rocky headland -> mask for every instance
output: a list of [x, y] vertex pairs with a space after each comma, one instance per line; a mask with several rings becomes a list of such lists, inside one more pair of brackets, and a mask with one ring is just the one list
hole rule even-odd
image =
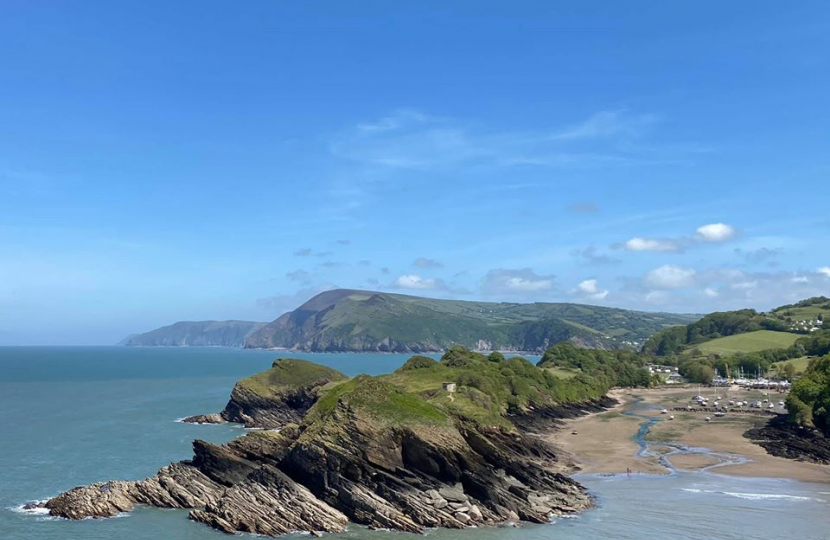
[[524, 521], [546, 524], [553, 516], [581, 511], [593, 505], [591, 498], [578, 483], [562, 474], [556, 449], [527, 430], [555, 424], [560, 418], [603, 406], [596, 400], [607, 390], [589, 379], [564, 381], [520, 358], [490, 358], [458, 348], [450, 350], [440, 361], [415, 356], [393, 374], [378, 377], [360, 376], [350, 379], [335, 370], [300, 360], [284, 359], [274, 362], [272, 369], [237, 383], [227, 407], [220, 414], [195, 417], [193, 421], [233, 421], [260, 428], [222, 446], [195, 440], [192, 459], [168, 465], [146, 480], [105, 482], [74, 488], [44, 503], [51, 515], [72, 519], [109, 517], [132, 510], [137, 505], [190, 509], [190, 518], [228, 533], [243, 532], [275, 536], [297, 531], [316, 533], [342, 531], [350, 521], [371, 527], [421, 533], [427, 527], [461, 528]]

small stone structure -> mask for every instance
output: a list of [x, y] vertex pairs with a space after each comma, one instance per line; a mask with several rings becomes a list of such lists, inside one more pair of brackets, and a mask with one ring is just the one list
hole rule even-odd
[[443, 386], [443, 390], [452, 393], [456, 391], [456, 383], [448, 382], [444, 382], [442, 386]]

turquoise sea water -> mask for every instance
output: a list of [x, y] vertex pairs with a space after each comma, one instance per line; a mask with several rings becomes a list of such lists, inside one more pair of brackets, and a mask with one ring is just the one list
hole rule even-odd
[[[268, 367], [278, 353], [217, 348], [60, 348], [0, 348], [0, 539], [125, 540], [226, 538], [223, 534], [187, 520], [185, 511], [142, 508], [120, 518], [72, 522], [20, 511], [20, 506], [27, 501], [45, 499], [73, 486], [111, 479], [140, 479], [151, 475], [164, 464], [190, 457], [190, 443], [196, 438], [222, 443], [244, 432], [237, 425], [201, 426], [176, 422], [180, 417], [221, 410], [236, 380]], [[830, 539], [830, 485], [763, 479], [735, 479], [711, 473], [689, 473], [660, 477], [579, 477], [597, 496], [599, 508], [549, 526], [458, 531], [430, 531], [427, 535], [436, 540], [472, 540], [485, 539], [534, 540], [615, 538], [620, 539], [781, 538]], [[291, 354], [335, 367], [348, 374], [387, 372], [401, 364], [407, 356], [352, 354]], [[371, 532], [355, 526], [344, 534], [329, 537], [385, 540], [409, 536], [398, 533]]]

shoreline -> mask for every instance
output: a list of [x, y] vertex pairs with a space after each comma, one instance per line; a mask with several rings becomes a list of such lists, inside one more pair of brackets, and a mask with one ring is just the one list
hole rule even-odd
[[[743, 436], [747, 430], [765, 423], [769, 417], [752, 414], [734, 414], [705, 421], [706, 413], [673, 411], [678, 407], [684, 407], [699, 390], [692, 388], [660, 388], [656, 389], [616, 389], [608, 394], [619, 403], [608, 410], [563, 421], [558, 429], [544, 435], [544, 439], [560, 449], [566, 474], [575, 475], [624, 475], [629, 470], [634, 474], [666, 475], [682, 472], [709, 472], [737, 477], [775, 478], [825, 484], [830, 482], [830, 466], [776, 457], [767, 453], [765, 449]], [[761, 395], [760, 391], [730, 391], [730, 397], [754, 399]], [[672, 412], [665, 415], [659, 412], [664, 408]], [[776, 394], [769, 399], [777, 401], [780, 397]], [[706, 389], [710, 394], [716, 390]]]

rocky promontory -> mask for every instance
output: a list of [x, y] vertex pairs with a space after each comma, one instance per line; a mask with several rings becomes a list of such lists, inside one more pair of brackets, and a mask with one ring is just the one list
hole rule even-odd
[[248, 428], [276, 429], [290, 423], [299, 423], [327, 385], [346, 380], [348, 377], [335, 369], [298, 359], [277, 359], [270, 369], [239, 381], [233, 388], [229, 402], [220, 413], [191, 416], [182, 421], [189, 423], [213, 423], [232, 422], [244, 424]]
[[238, 383], [228, 407], [221, 414], [221, 418], [261, 428], [222, 446], [195, 440], [193, 458], [164, 467], [155, 475], [143, 481], [98, 483], [73, 489], [45, 503], [51, 515], [74, 519], [113, 516], [142, 504], [164, 508], [191, 508], [190, 518], [229, 533], [244, 532], [274, 536], [296, 531], [316, 533], [343, 531], [348, 522], [417, 533], [429, 527], [461, 528], [522, 521], [546, 524], [553, 516], [577, 512], [592, 506], [591, 498], [578, 483], [560, 473], [556, 449], [520, 428], [510, 418], [556, 419], [556, 408], [567, 404], [569, 411], [579, 410], [573, 401], [566, 404], [559, 395], [566, 391], [588, 403], [599, 390], [591, 380], [566, 383], [520, 358], [493, 361], [475, 353], [453, 348], [440, 362], [416, 356], [393, 374], [377, 377], [363, 375], [350, 379], [327, 367], [297, 360], [278, 360], [270, 370]]

